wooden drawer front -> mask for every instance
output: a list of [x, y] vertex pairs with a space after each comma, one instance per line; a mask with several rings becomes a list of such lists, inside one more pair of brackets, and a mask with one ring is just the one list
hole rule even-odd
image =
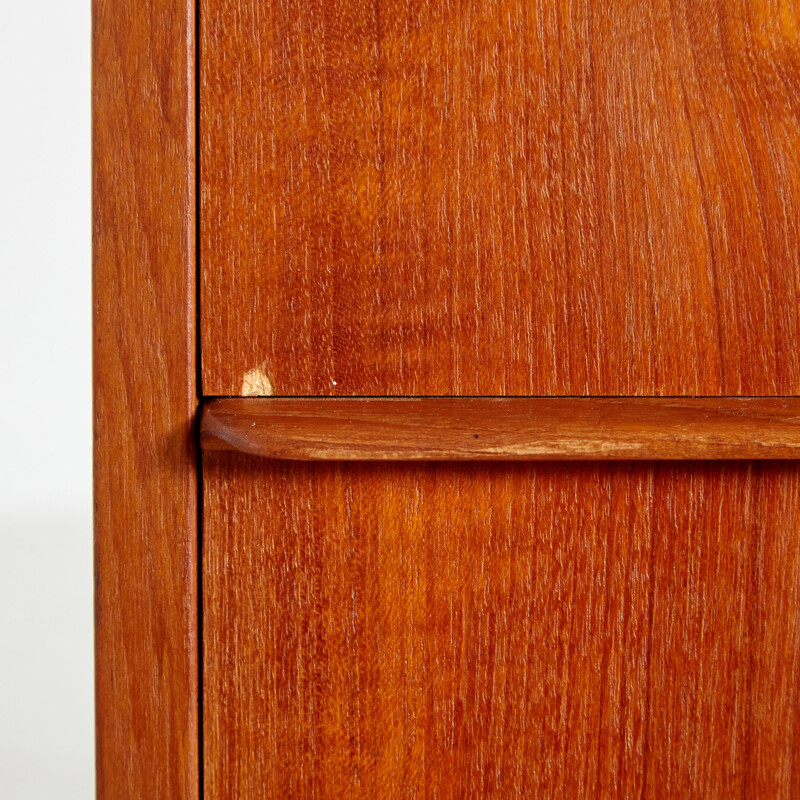
[[795, 463], [561, 464], [288, 464], [226, 453], [204, 454], [203, 634], [205, 796], [211, 798], [608, 797], [791, 797], [800, 788], [800, 584], [800, 473]]
[[467, 0], [461, 3], [342, 0], [284, 3], [255, 0], [202, 0], [200, 20], [200, 168], [203, 391], [208, 395], [233, 395], [255, 385], [279, 395], [767, 395], [800, 393], [800, 289], [798, 285], [800, 199], [800, 72], [797, 59], [798, 12], [791, 4], [697, 0], [569, 3]]

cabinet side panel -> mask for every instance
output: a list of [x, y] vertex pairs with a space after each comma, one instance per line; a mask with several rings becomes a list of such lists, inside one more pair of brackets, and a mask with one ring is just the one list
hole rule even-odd
[[194, 3], [162, 0], [93, 0], [93, 196], [95, 487], [95, 557], [97, 788], [100, 800], [179, 800], [198, 797], [197, 518], [196, 462], [192, 442], [192, 419], [196, 408], [194, 134]]
[[709, 464], [284, 464], [228, 454], [206, 454], [204, 458], [205, 771], [208, 797], [595, 797], [791, 797], [800, 787], [796, 750], [800, 718], [800, 531], [797, 465]]

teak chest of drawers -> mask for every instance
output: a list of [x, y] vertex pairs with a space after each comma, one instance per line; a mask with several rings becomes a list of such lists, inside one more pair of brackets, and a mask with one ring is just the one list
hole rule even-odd
[[266, 798], [800, 797], [800, 6], [792, 0], [583, 2], [364, 0], [94, 0], [94, 284], [97, 744], [99, 800], [262, 800]]

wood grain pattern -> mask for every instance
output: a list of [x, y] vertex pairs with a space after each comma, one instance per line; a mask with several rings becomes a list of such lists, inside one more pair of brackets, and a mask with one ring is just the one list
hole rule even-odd
[[648, 398], [544, 398], [280, 399], [229, 398], [212, 400], [203, 406], [199, 440], [204, 450], [234, 450], [271, 458], [301, 460], [474, 460], [787, 459], [800, 459], [800, 400], [751, 398], [678, 399]]
[[165, 0], [93, 0], [93, 172], [95, 555], [97, 795], [101, 800], [194, 800], [199, 797], [197, 583], [197, 478], [192, 429], [197, 402], [195, 339], [194, 9], [191, 0], [176, 4]]
[[312, 798], [509, 797], [790, 798], [800, 793], [800, 477], [798, 465], [765, 462], [704, 464], [289, 464], [228, 453], [205, 453], [204, 637], [206, 790], [208, 798]]
[[205, 0], [201, 22], [202, 339], [204, 384], [209, 395], [237, 395], [248, 370], [260, 369], [279, 395], [800, 395], [800, 53], [800, 7], [790, 0], [641, 0], [625, 3], [449, 0], [330, 0], [265, 4], [259, 0]]

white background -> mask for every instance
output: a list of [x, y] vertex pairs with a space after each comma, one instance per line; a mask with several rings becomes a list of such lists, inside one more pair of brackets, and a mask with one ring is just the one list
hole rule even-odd
[[0, 0], [0, 800], [83, 800], [94, 797], [91, 502], [90, 9], [88, 0]]

